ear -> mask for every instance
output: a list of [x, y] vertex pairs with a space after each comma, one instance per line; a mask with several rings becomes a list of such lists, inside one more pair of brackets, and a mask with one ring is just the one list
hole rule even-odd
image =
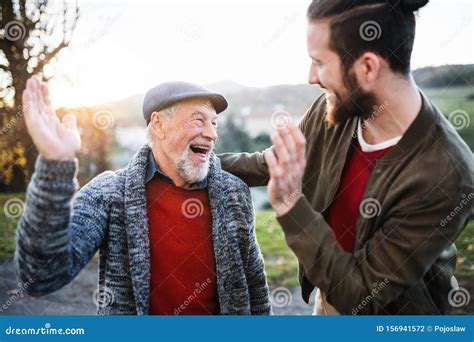
[[360, 56], [354, 64], [354, 71], [356, 75], [358, 81], [362, 88], [368, 91], [372, 90], [376, 81], [379, 77], [381, 67], [381, 63], [380, 56], [372, 52], [367, 52]]
[[163, 117], [160, 113], [155, 111], [151, 114], [151, 118], [150, 122], [152, 127], [151, 128], [154, 134], [157, 138], [162, 139], [165, 137], [165, 129], [164, 125], [165, 121]]

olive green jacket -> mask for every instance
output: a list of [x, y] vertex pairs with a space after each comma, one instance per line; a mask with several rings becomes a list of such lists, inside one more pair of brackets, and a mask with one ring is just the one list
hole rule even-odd
[[[455, 240], [467, 224], [473, 201], [473, 159], [471, 151], [448, 121], [424, 94], [421, 111], [399, 142], [377, 162], [369, 179], [364, 198], [375, 205], [375, 215], [358, 215], [355, 252], [346, 253], [339, 245], [331, 228], [324, 218], [335, 196], [349, 149], [356, 139], [357, 118], [352, 118], [342, 124], [330, 126], [325, 122], [326, 106], [324, 97], [318, 98], [303, 117], [300, 127], [307, 140], [307, 165], [303, 179], [303, 194], [294, 207], [278, 220], [284, 231], [287, 243], [299, 260], [302, 295], [307, 302], [314, 287], [318, 287], [332, 306], [341, 314], [443, 314], [450, 308], [449, 298], [456, 260]], [[241, 177], [249, 186], [267, 185], [269, 175], [262, 153], [227, 154], [219, 155], [223, 169]]]

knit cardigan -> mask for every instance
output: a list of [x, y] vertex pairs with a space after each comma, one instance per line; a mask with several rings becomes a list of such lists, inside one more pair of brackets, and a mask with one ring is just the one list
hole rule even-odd
[[[54, 161], [38, 157], [34, 174], [27, 190], [25, 210], [20, 220], [16, 234], [15, 266], [21, 282], [28, 282], [27, 293], [33, 296], [41, 296], [55, 291], [72, 281], [99, 249], [99, 266], [98, 293], [95, 297], [98, 315], [145, 315], [149, 313], [150, 275], [150, 251], [145, 183], [147, 157], [151, 149], [145, 144], [135, 154], [126, 168], [115, 172], [107, 171], [94, 178], [74, 195], [78, 187], [76, 177], [77, 161]], [[271, 309], [263, 259], [255, 235], [253, 210], [249, 188], [238, 178], [222, 170], [218, 159], [212, 153], [207, 187], [212, 217], [212, 234], [216, 265], [217, 288], [221, 314], [230, 315], [269, 314]]]

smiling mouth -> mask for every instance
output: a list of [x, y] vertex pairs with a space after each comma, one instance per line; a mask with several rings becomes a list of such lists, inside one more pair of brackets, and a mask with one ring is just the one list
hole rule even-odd
[[190, 147], [191, 151], [201, 157], [206, 157], [209, 153], [211, 149], [209, 146], [205, 145], [196, 144], [192, 144]]

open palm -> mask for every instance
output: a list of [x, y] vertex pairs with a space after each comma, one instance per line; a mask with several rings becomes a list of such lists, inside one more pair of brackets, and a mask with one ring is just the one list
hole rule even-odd
[[45, 83], [40, 81], [38, 77], [34, 76], [27, 80], [27, 85], [22, 95], [23, 108], [27, 129], [36, 147], [41, 155], [46, 159], [61, 160], [73, 160], [76, 152], [81, 148], [81, 140], [76, 123], [76, 118], [73, 114], [68, 114], [63, 117], [62, 121], [57, 117], [50, 100], [48, 87]]

